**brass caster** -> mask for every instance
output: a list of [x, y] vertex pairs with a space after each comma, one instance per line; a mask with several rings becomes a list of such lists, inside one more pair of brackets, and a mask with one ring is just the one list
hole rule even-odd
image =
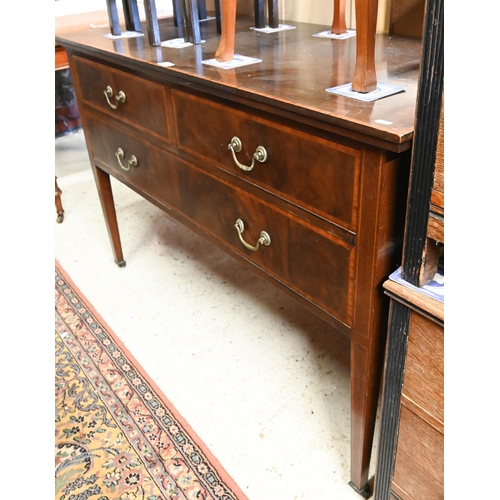
[[57, 217], [56, 222], [59, 224], [63, 222], [64, 218], [64, 214], [58, 214]]

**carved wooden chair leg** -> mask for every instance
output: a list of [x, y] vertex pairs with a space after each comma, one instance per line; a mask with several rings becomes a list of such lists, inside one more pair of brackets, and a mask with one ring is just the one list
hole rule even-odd
[[334, 3], [334, 15], [332, 23], [331, 32], [333, 34], [337, 34], [337, 35], [346, 33], [347, 29], [346, 25], [345, 12], [346, 0], [334, 0], [333, 5]]
[[57, 177], [55, 177], [55, 203], [57, 215], [57, 220], [56, 218], [57, 223], [62, 223], [64, 219], [64, 210], [62, 206], [61, 196], [62, 192], [58, 186], [57, 179]]
[[234, 56], [235, 35], [236, 21], [236, 0], [221, 0], [222, 33], [218, 48], [215, 54], [215, 59], [220, 62], [231, 61]]
[[378, 2], [378, 0], [355, 0], [356, 18], [356, 57], [355, 70], [352, 85], [353, 91], [357, 92], [366, 93], [376, 90], [377, 82], [375, 66], [375, 42]]

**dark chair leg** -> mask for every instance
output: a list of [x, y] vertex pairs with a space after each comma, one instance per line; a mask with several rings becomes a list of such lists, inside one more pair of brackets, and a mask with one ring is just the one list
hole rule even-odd
[[206, 4], [205, 0], [197, 0], [197, 2], [199, 17], [200, 20], [205, 20], [207, 19], [207, 15]]
[[174, 25], [178, 27], [182, 27], [182, 9], [181, 5], [180, 0], [172, 0], [173, 5], [173, 9]]
[[265, 19], [264, 0], [254, 0], [255, 25], [255, 28], [260, 29], [265, 28]]
[[278, 0], [268, 0], [268, 18], [269, 22], [268, 23], [270, 28], [278, 28], [279, 26], [279, 11]]
[[221, 0], [214, 0], [215, 11], [216, 19], [217, 33], [220, 34], [222, 33], [221, 20]]
[[138, 7], [137, 0], [123, 0], [122, 2], [124, 13], [125, 22], [126, 28], [129, 31], [141, 32], [141, 25]]
[[151, 46], [157, 47], [161, 45], [161, 41], [160, 32], [157, 13], [156, 8], [155, 0], [144, 0], [144, 5], [146, 16], [146, 20], [148, 36], [149, 42]]
[[121, 31], [118, 13], [116, 2], [116, 0], [106, 0], [107, 4], [108, 15], [111, 34], [114, 36], [121, 36]]

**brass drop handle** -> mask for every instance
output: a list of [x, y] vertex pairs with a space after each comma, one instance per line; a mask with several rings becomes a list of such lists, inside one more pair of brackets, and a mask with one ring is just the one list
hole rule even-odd
[[120, 148], [119, 147], [115, 154], [117, 159], [120, 166], [123, 170], [127, 171], [129, 170], [131, 166], [136, 167], [138, 166], [138, 162], [137, 158], [133, 155], [131, 155], [127, 162], [127, 166], [123, 165], [121, 161], [124, 157], [124, 151]]
[[267, 159], [267, 153], [266, 149], [262, 146], [258, 146], [253, 155], [252, 162], [250, 166], [246, 166], [242, 164], [238, 161], [236, 157], [236, 153], [241, 151], [242, 147], [242, 141], [237, 137], [233, 137], [230, 144], [228, 145], [228, 149], [231, 150], [234, 162], [239, 168], [245, 171], [250, 171], [254, 168], [255, 164], [255, 160], [261, 163], [265, 162]]
[[[103, 91], [104, 94], [106, 98], [108, 105], [113, 109], [117, 109], [118, 105], [113, 104], [110, 100], [114, 93], [112, 88], [108, 85], [105, 91]], [[116, 101], [119, 102], [125, 103], [126, 97], [124, 92], [120, 90], [118, 94], [115, 98]]]
[[237, 219], [235, 223], [235, 227], [238, 233], [239, 238], [243, 245], [248, 249], [252, 251], [257, 251], [260, 245], [269, 246], [271, 243], [271, 239], [268, 233], [264, 231], [261, 231], [260, 236], [255, 246], [253, 246], [244, 241], [242, 237], [242, 233], [244, 232], [245, 227], [243, 222], [241, 219]]

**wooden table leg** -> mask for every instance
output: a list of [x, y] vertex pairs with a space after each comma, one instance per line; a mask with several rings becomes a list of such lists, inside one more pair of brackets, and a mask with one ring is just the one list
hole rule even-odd
[[373, 342], [366, 346], [351, 339], [351, 358], [350, 365], [351, 387], [351, 479], [349, 483], [358, 493], [366, 498], [370, 498], [372, 491], [372, 486], [369, 482], [369, 470], [375, 427], [380, 385], [382, 363], [380, 359], [382, 355], [381, 350]]
[[222, 62], [233, 60], [234, 54], [236, 19], [236, 0], [222, 0], [221, 6], [222, 28], [222, 33], [218, 48], [215, 55], [215, 60]]
[[346, 0], [334, 0], [334, 15], [332, 23], [331, 32], [333, 34], [343, 34], [347, 32], [346, 22], [345, 15], [345, 10]]
[[356, 18], [356, 58], [355, 69], [352, 86], [353, 91], [357, 92], [366, 93], [376, 90], [377, 83], [375, 67], [375, 43], [378, 3], [378, 0], [355, 0]]
[[55, 203], [57, 215], [57, 220], [56, 218], [57, 223], [62, 223], [64, 219], [64, 210], [62, 206], [61, 196], [62, 192], [58, 186], [57, 179], [57, 177], [55, 177]]
[[107, 173], [95, 166], [93, 166], [93, 172], [103, 212], [106, 225], [111, 242], [115, 263], [120, 267], [124, 267], [126, 263], [123, 256], [118, 226], [116, 213], [112, 191], [110, 177]]

